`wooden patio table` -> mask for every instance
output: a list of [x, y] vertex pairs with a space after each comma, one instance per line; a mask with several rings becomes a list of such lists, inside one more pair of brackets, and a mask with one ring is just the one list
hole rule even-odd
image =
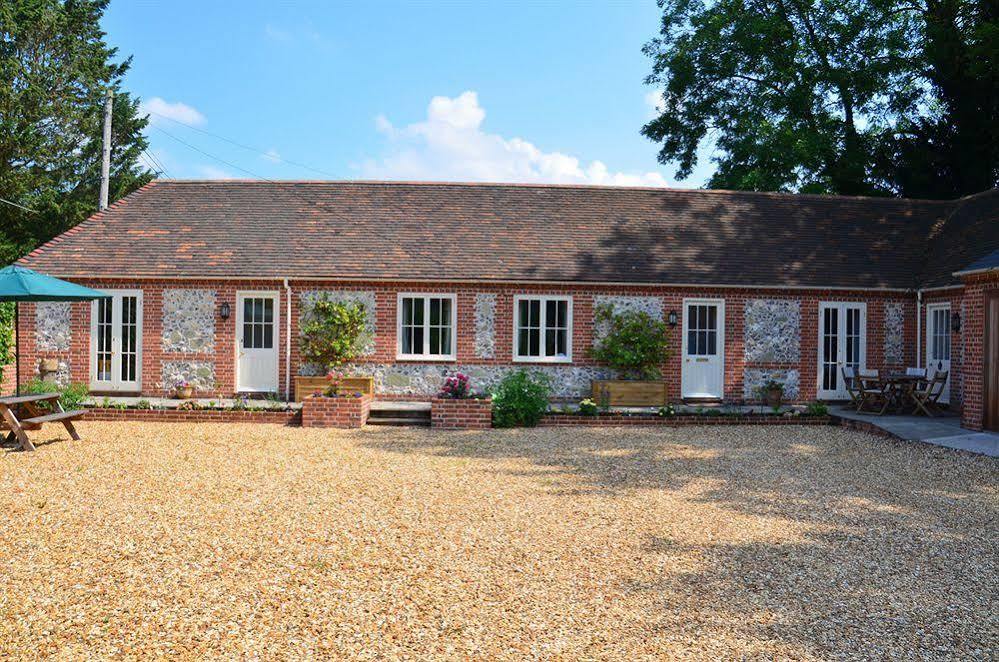
[[925, 381], [925, 377], [918, 375], [912, 375], [904, 373], [892, 373], [882, 377], [882, 381], [888, 386], [890, 403], [889, 407], [893, 413], [899, 414], [904, 412], [906, 405], [910, 403], [912, 393], [915, 388], [920, 382]]
[[[73, 440], [81, 439], [71, 422], [88, 412], [84, 410], [64, 410], [59, 400], [60, 393], [44, 393], [0, 398], [0, 413], [10, 430], [5, 439], [9, 443], [15, 439], [24, 451], [32, 451], [36, 449], [27, 436], [26, 431], [39, 429], [43, 423], [61, 421]], [[46, 402], [50, 403], [51, 410], [47, 413], [39, 405]]]

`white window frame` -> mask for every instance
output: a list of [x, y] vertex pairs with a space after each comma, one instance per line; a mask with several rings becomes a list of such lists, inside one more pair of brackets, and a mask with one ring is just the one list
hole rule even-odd
[[[397, 296], [397, 360], [428, 361], [444, 362], [456, 360], [457, 334], [457, 305], [455, 293], [413, 292], [400, 292]], [[451, 305], [450, 354], [403, 353], [402, 349], [403, 331], [403, 302], [404, 298], [424, 298], [424, 320], [423, 324], [424, 334], [424, 352], [426, 352], [430, 341], [430, 322], [429, 299], [445, 299], [450, 301]]]
[[[519, 363], [544, 363], [563, 364], [572, 363], [573, 309], [573, 297], [569, 295], [532, 295], [525, 294], [514, 296], [513, 307], [512, 361]], [[542, 356], [523, 356], [518, 353], [520, 302], [525, 301], [532, 301], [537, 300], [541, 302], [541, 339], [540, 348], [542, 352]], [[567, 301], [566, 320], [566, 354], [550, 356], [544, 355], [545, 349], [544, 337], [547, 326], [547, 305], [548, 301]]]
[[134, 382], [123, 382], [120, 377], [121, 345], [121, 338], [114, 335], [116, 330], [120, 330], [121, 305], [113, 307], [112, 320], [112, 355], [118, 354], [117, 371], [112, 358], [112, 380], [98, 381], [97, 376], [97, 324], [98, 318], [97, 307], [102, 299], [91, 301], [90, 340], [90, 355], [89, 359], [90, 373], [89, 386], [91, 391], [106, 392], [140, 392], [142, 388], [142, 357], [144, 341], [143, 331], [144, 293], [142, 289], [103, 289], [102, 291], [115, 297], [115, 301], [121, 301], [120, 297], [136, 297], [136, 303], [136, 373]]

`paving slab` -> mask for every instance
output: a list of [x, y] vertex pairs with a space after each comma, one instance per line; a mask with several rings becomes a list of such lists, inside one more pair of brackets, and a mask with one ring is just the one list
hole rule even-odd
[[922, 442], [999, 458], [999, 434], [991, 432], [977, 432], [961, 428], [959, 416], [948, 414], [937, 418], [903, 415], [879, 415], [857, 412], [844, 406], [832, 406], [829, 411], [834, 415], [842, 418], [866, 422], [878, 427], [902, 439]]

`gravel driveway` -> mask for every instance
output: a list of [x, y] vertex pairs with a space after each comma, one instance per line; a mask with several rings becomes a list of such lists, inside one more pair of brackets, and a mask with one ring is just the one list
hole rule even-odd
[[558, 429], [449, 433], [384, 428], [345, 432], [258, 425], [83, 423], [83, 442], [70, 442], [53, 426], [33, 436], [43, 442], [36, 453], [0, 453], [0, 657], [82, 657], [174, 655], [194, 657], [375, 657], [542, 658], [893, 657], [987, 658], [998, 650], [999, 462], [923, 445], [905, 445], [835, 428]]

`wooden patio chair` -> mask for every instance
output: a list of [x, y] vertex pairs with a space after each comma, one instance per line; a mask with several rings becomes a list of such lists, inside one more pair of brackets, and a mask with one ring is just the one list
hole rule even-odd
[[891, 386], [888, 382], [881, 380], [878, 370], [857, 371], [857, 383], [859, 387], [859, 395], [860, 401], [856, 411], [863, 413], [865, 406], [881, 407], [878, 411], [870, 410], [868, 412], [883, 415], [891, 405], [892, 400]]
[[858, 410], [861, 404], [861, 389], [856, 369], [851, 366], [842, 366], [841, 370], [843, 382], [851, 401], [848, 407]]
[[944, 390], [947, 382], [949, 371], [937, 371], [931, 379], [925, 382], [921, 382], [911, 391], [910, 396], [917, 410], [929, 417], [934, 417], [942, 413], [938, 406], [938, 401]]

